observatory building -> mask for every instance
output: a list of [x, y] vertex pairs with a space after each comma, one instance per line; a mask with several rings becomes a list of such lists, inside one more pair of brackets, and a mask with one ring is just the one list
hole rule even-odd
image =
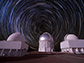
[[48, 32], [46, 32], [42, 34], [39, 39], [39, 50], [37, 51], [42, 52], [53, 52], [54, 47], [54, 43], [53, 38]]
[[0, 41], [0, 56], [23, 56], [27, 54], [28, 46], [25, 42], [24, 37], [18, 32], [12, 34], [8, 37], [7, 41]]
[[78, 37], [73, 34], [67, 34], [69, 35], [65, 35], [64, 40], [64, 41], [60, 43], [62, 53], [63, 52], [67, 52], [77, 54], [84, 54], [84, 40], [80, 39], [78, 39]]

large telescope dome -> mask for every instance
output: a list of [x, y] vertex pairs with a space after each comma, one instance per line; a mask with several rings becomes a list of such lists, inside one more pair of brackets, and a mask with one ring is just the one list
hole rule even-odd
[[65, 34], [64, 40], [78, 40], [78, 37], [76, 35], [72, 34], [67, 34], [66, 36]]
[[8, 37], [7, 41], [23, 41], [24, 42], [25, 41], [23, 36], [18, 32], [12, 34]]

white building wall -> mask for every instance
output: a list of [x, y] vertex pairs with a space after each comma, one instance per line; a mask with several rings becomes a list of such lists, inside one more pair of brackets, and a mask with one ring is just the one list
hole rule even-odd
[[76, 47], [81, 48], [79, 47], [84, 47], [84, 40], [69, 40], [68, 42], [70, 47], [74, 47], [75, 48]]
[[0, 49], [21, 49], [21, 46], [22, 42], [20, 41], [0, 41]]
[[0, 56], [23, 56], [27, 54], [28, 46], [25, 42], [19, 41], [0, 41]]
[[69, 42], [68, 41], [64, 41], [60, 43], [60, 47], [63, 48], [68, 48], [69, 46]]
[[66, 40], [68, 41], [64, 41], [60, 43], [61, 48], [62, 52], [68, 52], [69, 49], [69, 53], [82, 54], [84, 54], [84, 40]]
[[44, 52], [45, 50], [45, 46], [46, 46], [45, 42], [41, 41], [39, 43], [39, 50], [40, 52]]
[[42, 52], [53, 52], [54, 46], [51, 41], [40, 41], [39, 44], [39, 50], [37, 51]]

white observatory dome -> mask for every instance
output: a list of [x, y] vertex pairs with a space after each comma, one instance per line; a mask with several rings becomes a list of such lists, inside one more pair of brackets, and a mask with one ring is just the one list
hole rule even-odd
[[24, 42], [25, 41], [23, 36], [18, 32], [12, 34], [8, 37], [7, 41], [23, 41]]
[[47, 32], [46, 32], [42, 34], [39, 39], [39, 52], [53, 52], [54, 46], [54, 41], [52, 36]]
[[66, 36], [65, 34], [64, 40], [78, 40], [78, 37], [76, 35], [72, 34], [67, 34]]
[[47, 32], [46, 32], [41, 35], [39, 40], [49, 40], [53, 41], [53, 39], [51, 35]]

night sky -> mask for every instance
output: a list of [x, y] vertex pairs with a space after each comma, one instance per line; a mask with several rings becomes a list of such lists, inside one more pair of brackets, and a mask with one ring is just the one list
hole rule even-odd
[[9, 35], [15, 32], [19, 32], [24, 36], [26, 43], [28, 43], [31, 47], [36, 48], [38, 48], [38, 44], [40, 44], [38, 42], [40, 35], [44, 33], [44, 32], [48, 32], [49, 33], [53, 36], [54, 40], [54, 42], [55, 48], [59, 46], [58, 43], [64, 40], [64, 36], [67, 34], [74, 34], [79, 37], [77, 38], [84, 39], [84, 4], [83, 0], [0, 0], [0, 40], [5, 40], [7, 39]]

